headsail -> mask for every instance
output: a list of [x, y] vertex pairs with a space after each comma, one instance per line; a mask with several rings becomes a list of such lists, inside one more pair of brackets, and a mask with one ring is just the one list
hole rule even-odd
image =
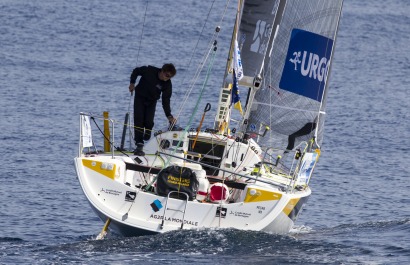
[[[238, 86], [253, 87], [259, 87], [261, 83], [261, 76], [265, 61], [266, 54], [270, 49], [273, 37], [272, 30], [275, 19], [279, 1], [277, 0], [251, 0], [253, 1], [239, 0], [238, 5], [236, 20], [232, 38], [231, 48], [224, 81], [224, 87], [221, 91], [217, 113], [215, 120], [215, 128], [222, 132], [227, 129], [230, 118], [230, 108], [232, 105], [243, 114], [241, 103], [239, 100]], [[235, 77], [232, 78], [232, 91], [229, 87], [227, 78], [229, 73], [235, 72]]]
[[254, 83], [254, 78], [261, 75], [266, 54], [270, 49], [269, 44], [271, 44], [271, 38], [273, 37], [272, 30], [273, 23], [276, 15], [277, 6], [279, 1], [255, 0], [251, 1], [245, 1], [243, 6], [237, 38], [241, 52], [244, 78], [240, 83], [240, 85], [246, 85], [250, 86]]
[[[259, 134], [267, 125], [272, 129], [267, 136], [258, 138], [258, 143], [263, 146], [271, 146], [281, 149], [292, 146], [288, 143], [296, 138], [309, 141], [315, 134], [317, 143], [321, 145], [323, 130], [327, 80], [342, 6], [342, 0], [313, 0], [309, 1], [287, 0], [282, 15], [278, 14], [280, 22], [273, 41], [271, 57], [269, 63], [265, 63], [263, 87], [256, 91], [250, 110], [247, 130]], [[245, 75], [246, 75], [245, 59], [242, 57]]]

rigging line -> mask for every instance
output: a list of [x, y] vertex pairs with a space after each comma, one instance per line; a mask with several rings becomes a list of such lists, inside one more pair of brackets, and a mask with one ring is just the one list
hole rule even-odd
[[[236, 162], [239, 158], [239, 155], [241, 151], [241, 146], [238, 138], [238, 142], [235, 138], [235, 141], [233, 145], [232, 146], [236, 145], [235, 144], [237, 145], [236, 148], [234, 155], [234, 158]], [[242, 164], [243, 159], [241, 162]]]
[[[197, 80], [198, 80], [200, 72], [201, 72], [204, 66], [204, 63], [202, 63], [200, 68], [197, 69], [197, 71], [194, 76], [192, 80], [192, 84], [188, 86], [190, 88], [188, 89], [187, 89], [183, 98], [182, 104], [181, 104], [178, 112], [177, 117], [179, 117], [190, 95]], [[209, 49], [207, 55], [206, 53], [206, 58], [209, 56], [211, 49]]]
[[[179, 116], [182, 111], [183, 106], [185, 106], [186, 102], [187, 102], [196, 82], [199, 78], [199, 75], [205, 65], [204, 63], [203, 63], [200, 69], [200, 71], [198, 71], [195, 77], [195, 81], [189, 88], [185, 95], [183, 102], [182, 102], [180, 110], [177, 117], [179, 117]], [[211, 53], [214, 47], [210, 47], [207, 54], [206, 55], [206, 60], [204, 61], [207, 61], [207, 59]]]
[[114, 145], [114, 142], [111, 142], [111, 141], [104, 133], [100, 128], [96, 122], [94, 117], [91, 116], [91, 118], [94, 122], [96, 126], [100, 132], [104, 137], [110, 144], [111, 146], [115, 148], [115, 150], [119, 151], [120, 152], [128, 157], [129, 157], [128, 154], [127, 154], [124, 152], [119, 148]]
[[[188, 99], [189, 96], [196, 82], [199, 77], [200, 72], [201, 73], [207, 59], [209, 55], [209, 51], [208, 53], [205, 53], [201, 61], [200, 62], [193, 79], [191, 81], [191, 86], [190, 84], [191, 89], [186, 92], [185, 95], [185, 99], [181, 105], [180, 109], [177, 116], [178, 117], [182, 111], [183, 107]], [[215, 30], [209, 42], [208, 46], [212, 47], [212, 43], [214, 43], [218, 38], [220, 30]], [[225, 8], [220, 20], [220, 24], [221, 24], [225, 16], [227, 8], [228, 8], [230, 0], [227, 0], [226, 5], [225, 3]], [[210, 15], [210, 13], [213, 7], [215, 0], [214, 0], [208, 13], [206, 21], [207, 21]], [[202, 35], [206, 23], [204, 23], [200, 36]], [[196, 49], [199, 43], [200, 37], [198, 39], [197, 46], [194, 48]], [[193, 55], [193, 53], [191, 58], [192, 60]], [[191, 61], [191, 59], [189, 64], [190, 66]]]
[[140, 50], [143, 36], [144, 32], [145, 25], [145, 21], [148, 7], [148, 0], [146, 0], [146, 5], [144, 15], [142, 27], [141, 34], [139, 42], [139, 45], [137, 53], [137, 58], [136, 62], [138, 63], [139, 55]]
[[[236, 145], [236, 140], [234, 143], [230, 145], [226, 152], [226, 158], [228, 158], [227, 153], [228, 155], [231, 150], [232, 148], [233, 150], [235, 143]], [[235, 155], [235, 152], [232, 156], [233, 158], [232, 162], [235, 162], [236, 164], [237, 155]], [[229, 174], [231, 175], [227, 176], [228, 179], [230, 177], [234, 174]], [[220, 166], [222, 162], [220, 162], [219, 166]], [[234, 169], [233, 171], [235, 171]]]
[[[128, 123], [124, 123], [120, 121], [118, 121], [114, 119], [110, 119], [110, 122], [111, 120], [113, 124], [127, 126], [127, 127], [132, 128], [129, 130], [136, 129], [140, 131], [144, 131], [144, 129], [147, 131], [153, 132], [152, 128], [151, 130], [141, 127], [135, 126], [132, 124]], [[106, 118], [94, 117], [92, 116], [93, 119], [98, 119], [104, 121], [105, 119]], [[97, 126], [98, 128], [98, 125]]]
[[230, 0], [227, 0], [226, 5], [225, 3], [225, 8], [220, 21], [220, 24], [222, 24], [224, 18], [227, 11], [228, 5], [229, 7]]
[[[138, 51], [137, 49], [136, 65], [138, 65], [139, 58], [139, 54], [141, 49], [142, 41], [145, 27], [145, 23], [148, 6], [148, 0], [146, 0], [144, 15], [143, 20], [142, 26], [141, 33], [139, 40]], [[131, 143], [134, 139], [134, 137], [131, 126], [127, 128], [129, 128], [130, 146], [131, 144]], [[131, 93], [128, 107], [128, 113], [130, 113], [132, 98], [133, 100], [133, 93]], [[130, 116], [129, 119], [130, 120], [131, 120]]]
[[[207, 53], [205, 53], [199, 64], [193, 77], [188, 85], [189, 88], [185, 93], [184, 97], [183, 102], [180, 106], [177, 117], [179, 117], [193, 89], [205, 65], [205, 63], [208, 59], [209, 55], [211, 52], [214, 46], [210, 45]], [[209, 43], [212, 44], [210, 43], [216, 42], [211, 40]]]
[[181, 107], [178, 116], [179, 116], [182, 111], [183, 107], [186, 103], [196, 83], [199, 78], [199, 76], [205, 66], [205, 62], [207, 61], [209, 56], [214, 48], [215, 44], [215, 40], [212, 41], [213, 38], [212, 38], [208, 45], [209, 45], [209, 48], [207, 53], [205, 53], [203, 58], [199, 64], [199, 65], [195, 73], [188, 90], [186, 91], [183, 102], [181, 105]]
[[203, 84], [201, 89], [200, 94], [197, 101], [192, 115], [191, 116], [187, 126], [185, 130], [186, 133], [188, 129], [192, 124], [193, 119], [198, 109], [200, 101], [201, 103], [202, 96], [206, 86], [209, 79], [210, 73], [213, 66], [214, 61], [216, 53], [216, 50], [214, 50], [213, 55], [211, 59], [210, 65], [209, 65], [205, 80]]
[[[316, 110], [307, 110], [299, 109], [291, 107], [282, 106], [274, 104], [265, 103], [261, 102], [253, 102], [254, 105], [263, 105], [271, 107], [281, 108], [282, 109], [293, 110], [302, 112], [311, 113], [318, 113], [318, 111]], [[326, 114], [326, 112], [324, 111], [319, 111], [320, 114]]]
[[[330, 63], [328, 71], [327, 70], [326, 75], [324, 89], [322, 97], [322, 101], [320, 102], [319, 113], [317, 114], [322, 114], [323, 110], [322, 111], [323, 103], [323, 98], [327, 92], [329, 83], [328, 85], [327, 79], [331, 70], [334, 52], [334, 48], [336, 44], [336, 40], [338, 29], [339, 31], [340, 18], [342, 14], [343, 0], [340, 3], [340, 5], [339, 14], [337, 18], [336, 25], [333, 36], [333, 45], [331, 51], [330, 58]], [[319, 131], [320, 119], [320, 115], [318, 115], [317, 118], [317, 123], [314, 136], [317, 138], [317, 136]], [[320, 148], [321, 148], [318, 142], [316, 142], [316, 145]]]
[[[205, 80], [200, 91], [200, 93], [194, 108], [192, 115], [191, 115], [188, 123], [184, 130], [184, 132], [179, 139], [178, 145], [178, 147], [183, 138], [185, 138], [192, 124], [194, 116], [195, 116], [202, 98], [202, 96], [206, 86], [209, 79], [210, 73], [213, 66], [214, 61], [216, 53], [217, 50], [215, 45], [215, 47], [213, 50], [213, 55], [211, 58], [210, 64], [209, 64]], [[173, 158], [168, 156], [165, 166], [168, 166], [170, 161]], [[175, 148], [172, 153], [173, 155], [177, 150], [177, 148]]]
[[[132, 117], [128, 116], [127, 125], [126, 123], [129, 133], [130, 146], [131, 148], [131, 143], [134, 139], [134, 136], [132, 131], [133, 123], [131, 126], [130, 123], [131, 118]], [[129, 105], [128, 104], [128, 109], [127, 113], [130, 114], [130, 112], [131, 104], [133, 99], [133, 95], [131, 92], [130, 96]]]
[[[187, 102], [196, 82], [197, 81], [199, 77], [199, 73], [201, 72], [203, 67], [204, 67], [204, 63], [203, 65], [197, 76], [195, 78], [195, 83], [187, 90], [183, 99], [182, 104], [179, 105], [181, 106], [180, 108], [177, 115], [177, 117], [178, 119], [182, 112], [182, 110], [186, 104], [186, 102]], [[212, 50], [212, 48], [209, 49], [206, 59], [208, 57]], [[173, 122], [169, 128], [171, 128], [177, 123], [175, 122], [177, 121]]]
[[[210, 14], [213, 8], [213, 6], [216, 0], [214, 0], [212, 3], [207, 15], [207, 16], [203, 25], [200, 33], [198, 37], [197, 41], [190, 58], [188, 63], [187, 65], [187, 69], [189, 69], [189, 65], [190, 66], [199, 44], [200, 40], [201, 37], [203, 33], [208, 20], [210, 16]], [[185, 81], [185, 76], [182, 82], [182, 85], [184, 85]]]
[[[210, 47], [215, 40], [216, 42], [218, 38], [220, 33], [220, 24], [221, 26], [224, 19], [226, 12], [227, 9], [229, 5], [230, 0], [227, 0], [226, 5], [225, 3], [225, 8], [222, 14], [221, 18], [219, 22], [219, 24], [215, 29], [211, 38], [208, 44]], [[219, 30], [218, 28], [219, 26]]]

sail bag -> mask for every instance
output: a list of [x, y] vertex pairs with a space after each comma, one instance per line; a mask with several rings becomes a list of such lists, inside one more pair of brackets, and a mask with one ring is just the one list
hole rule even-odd
[[[177, 197], [183, 199], [186, 197], [182, 194], [178, 194], [180, 192], [184, 192], [188, 194], [189, 200], [193, 200], [198, 190], [198, 181], [194, 172], [190, 168], [175, 166], [169, 166], [161, 171], [158, 175], [157, 179], [156, 188], [156, 194], [162, 196], [168, 196], [169, 192], [173, 191], [177, 191], [178, 193], [174, 193], [169, 197]], [[172, 196], [175, 194], [177, 196]]]

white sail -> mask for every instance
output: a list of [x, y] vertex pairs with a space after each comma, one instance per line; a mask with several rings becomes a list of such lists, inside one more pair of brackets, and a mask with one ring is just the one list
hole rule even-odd
[[256, 92], [250, 112], [247, 131], [254, 135], [261, 134], [261, 130], [268, 125], [271, 129], [265, 137], [258, 137], [258, 143], [264, 146], [275, 147], [279, 149], [293, 149], [301, 140], [306, 141], [315, 136], [318, 146], [322, 140], [325, 109], [327, 80], [342, 6], [342, 0], [315, 0], [309, 1], [287, 0], [273, 41], [271, 57], [264, 70], [264, 82], [262, 87]]

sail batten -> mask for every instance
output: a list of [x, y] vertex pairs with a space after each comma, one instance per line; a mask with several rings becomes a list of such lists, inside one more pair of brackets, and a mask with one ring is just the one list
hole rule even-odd
[[[283, 109], [297, 111], [302, 112], [315, 113], [316, 115], [317, 111], [316, 110], [312, 110], [302, 109], [294, 107], [290, 107], [281, 105], [273, 104], [258, 102], [254, 102], [253, 105], [261, 105], [269, 107], [279, 108]], [[326, 114], [326, 112], [322, 111], [320, 111], [320, 114]]]

